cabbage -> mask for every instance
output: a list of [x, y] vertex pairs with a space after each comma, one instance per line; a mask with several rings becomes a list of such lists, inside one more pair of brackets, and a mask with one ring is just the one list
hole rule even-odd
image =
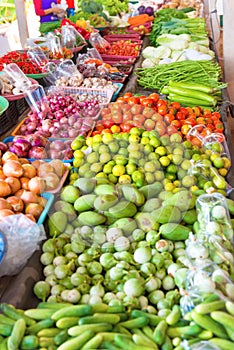
[[142, 63], [142, 68], [150, 68], [155, 66], [158, 62], [158, 61], [153, 60], [149, 58], [146, 58]]
[[191, 38], [190, 37], [190, 36], [186, 34], [177, 35], [169, 34], [163, 34], [157, 38], [156, 42], [160, 45], [162, 45], [168, 47], [173, 50], [182, 50], [186, 48], [187, 48], [189, 42], [187, 37]]
[[160, 46], [156, 48], [151, 46], [147, 46], [142, 52], [142, 54], [144, 58], [155, 59], [167, 58], [168, 57], [171, 55], [171, 51], [170, 48], [164, 46]]

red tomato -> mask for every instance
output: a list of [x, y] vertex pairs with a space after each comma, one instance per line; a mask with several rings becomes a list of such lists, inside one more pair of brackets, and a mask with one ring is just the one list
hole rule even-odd
[[132, 105], [139, 104], [139, 98], [137, 97], [131, 96], [133, 97], [129, 97], [127, 101], [129, 105]]
[[120, 127], [123, 132], [129, 132], [131, 130], [132, 126], [133, 125], [127, 124], [123, 123], [125, 124], [120, 124]]
[[168, 124], [172, 124], [170, 123], [175, 119], [173, 115], [169, 113], [168, 112], [165, 116], [164, 114], [164, 119]]
[[114, 124], [113, 120], [103, 120], [103, 126], [101, 130], [103, 130], [105, 128], [112, 128], [110, 127], [114, 125]]
[[125, 102], [127, 100], [123, 97], [118, 97], [120, 98], [117, 98], [116, 102], [119, 103]]
[[154, 103], [154, 100], [149, 98], [145, 98], [147, 99], [143, 99], [141, 103], [143, 105], [141, 106], [147, 107], [151, 107], [149, 108], [153, 107]]
[[105, 106], [102, 110], [101, 115], [103, 116], [107, 114], [110, 114], [111, 111], [110, 108], [105, 108]]
[[127, 103], [125, 103], [121, 108], [122, 112], [126, 112], [130, 110], [131, 109], [131, 105], [130, 105]]
[[173, 120], [171, 121], [171, 125], [172, 125], [177, 128], [177, 130], [181, 128], [181, 122], [178, 120]]
[[134, 95], [130, 92], [126, 92], [123, 96], [123, 98], [127, 100], [129, 98], [133, 96]]
[[172, 101], [171, 106], [178, 110], [181, 108], [179, 107], [181, 107], [179, 102], [173, 102]]
[[192, 117], [188, 117], [188, 118], [184, 120], [184, 124], [191, 125], [191, 126], [195, 126], [196, 124], [196, 120]]
[[98, 134], [101, 134], [101, 130], [96, 130], [92, 132], [92, 136], [94, 136]]
[[160, 116], [160, 114], [156, 112], [152, 115], [151, 119], [155, 121], [155, 122], [159, 121], [163, 121], [163, 118], [161, 114]]
[[212, 116], [217, 118], [218, 119], [222, 118], [221, 117], [220, 113], [218, 112], [214, 112], [213, 111]]
[[166, 105], [167, 107], [167, 101], [162, 99], [158, 99], [157, 103], [157, 107], [159, 107], [163, 105]]
[[[182, 107], [178, 110], [183, 113], [184, 113], [184, 114], [186, 118], [189, 114], [189, 112], [188, 108]], [[192, 108], [191, 111], [192, 113]]]
[[167, 105], [162, 105], [158, 107], [158, 113], [162, 115], [163, 116], [165, 116], [167, 113]]
[[144, 99], [148, 97], [144, 95], [142, 95], [138, 97], [139, 99], [140, 105]]
[[149, 98], [154, 100], [154, 102], [158, 102], [159, 98], [159, 95], [157, 93], [153, 93], [148, 96]]
[[181, 111], [177, 111], [176, 115], [176, 119], [179, 120], [184, 120], [185, 118], [185, 114]]

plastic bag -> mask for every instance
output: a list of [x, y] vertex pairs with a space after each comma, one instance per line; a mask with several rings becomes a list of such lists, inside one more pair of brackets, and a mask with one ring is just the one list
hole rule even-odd
[[189, 344], [187, 340], [183, 340], [180, 345], [184, 350], [220, 350], [220, 348], [213, 344], [208, 341], [198, 341], [197, 343], [190, 345]]
[[0, 222], [0, 231], [4, 233], [6, 244], [6, 250], [1, 264], [0, 265], [0, 277], [7, 275], [14, 275], [18, 273], [23, 268], [27, 261], [32, 255], [39, 247], [40, 242], [46, 238], [46, 236], [43, 225], [38, 225], [24, 215], [22, 214], [17, 214], [9, 216]]
[[9, 76], [12, 81], [14, 86], [18, 89], [22, 91], [23, 91], [31, 85], [31, 81], [28, 78], [19, 67], [16, 63], [11, 63], [4, 66], [3, 72], [4, 72]]
[[89, 41], [93, 48], [97, 49], [97, 51], [102, 51], [107, 49], [111, 47], [110, 43], [106, 40], [98, 33], [91, 33], [89, 40]]
[[74, 48], [77, 46], [79, 46], [85, 43], [85, 39], [83, 37], [74, 27], [75, 26], [69, 25], [68, 24], [63, 26], [62, 25], [62, 29], [61, 34], [62, 32], [61, 42], [62, 46], [66, 47], [67, 48]]

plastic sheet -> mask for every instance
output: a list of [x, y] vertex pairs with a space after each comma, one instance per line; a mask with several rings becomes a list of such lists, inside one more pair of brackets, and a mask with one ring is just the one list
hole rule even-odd
[[0, 277], [7, 275], [14, 275], [18, 273], [23, 268], [27, 261], [32, 255], [39, 247], [39, 243], [46, 238], [46, 237], [43, 225], [38, 225], [24, 215], [22, 214], [8, 216], [8, 217], [1, 221], [0, 226], [0, 231], [5, 233], [4, 234], [6, 242], [6, 250], [2, 262], [0, 266]]

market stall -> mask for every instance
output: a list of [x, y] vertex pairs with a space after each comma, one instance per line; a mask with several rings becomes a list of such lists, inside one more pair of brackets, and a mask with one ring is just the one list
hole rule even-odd
[[[174, 1], [156, 6], [151, 14], [142, 3], [129, 4], [131, 15], [119, 17], [120, 27], [102, 22], [102, 29], [97, 24], [105, 8], [84, 1], [82, 11], [42, 37], [29, 39], [27, 48], [22, 52], [11, 52], [0, 59], [0, 66], [3, 71], [2, 98], [8, 102], [1, 112], [5, 118], [9, 108], [16, 108], [17, 121], [1, 134], [0, 211], [0, 286], [0, 347], [11, 349], [127, 349], [198, 350], [203, 349], [224, 350], [233, 348], [234, 295], [233, 272], [234, 207], [233, 194], [233, 157], [231, 138], [227, 120], [226, 84], [222, 77], [222, 70], [210, 43], [200, 1], [193, 3], [191, 8]], [[127, 12], [126, 2], [107, 5], [110, 10]], [[96, 28], [88, 23], [84, 13], [96, 24]], [[17, 109], [20, 100], [22, 108]]]

